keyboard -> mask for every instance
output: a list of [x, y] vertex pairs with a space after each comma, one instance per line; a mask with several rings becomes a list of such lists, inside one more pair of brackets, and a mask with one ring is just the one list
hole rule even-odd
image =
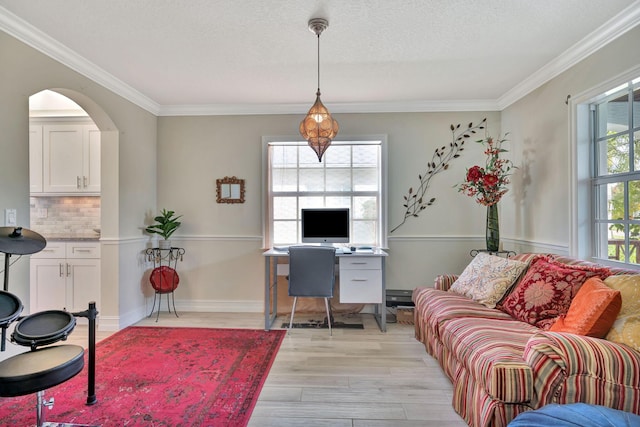
[[367, 254], [372, 254], [374, 253], [374, 249], [372, 248], [366, 247], [368, 248], [358, 248], [356, 249], [356, 253]]

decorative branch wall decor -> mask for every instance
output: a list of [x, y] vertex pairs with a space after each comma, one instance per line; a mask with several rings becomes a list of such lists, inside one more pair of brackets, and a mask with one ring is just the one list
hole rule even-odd
[[485, 128], [486, 118], [476, 125], [470, 122], [466, 129], [461, 130], [461, 124], [450, 126], [452, 138], [448, 148], [444, 146], [435, 149], [434, 153], [430, 162], [428, 162], [426, 173], [418, 175], [419, 180], [419, 184], [416, 191], [411, 186], [404, 198], [404, 202], [403, 206], [406, 210], [402, 222], [392, 229], [390, 233], [396, 230], [406, 222], [409, 217], [418, 217], [419, 213], [435, 202], [435, 197], [431, 198], [427, 198], [427, 192], [429, 188], [431, 179], [437, 174], [448, 169], [451, 160], [460, 156], [465, 140], [469, 138], [476, 133], [476, 130]]

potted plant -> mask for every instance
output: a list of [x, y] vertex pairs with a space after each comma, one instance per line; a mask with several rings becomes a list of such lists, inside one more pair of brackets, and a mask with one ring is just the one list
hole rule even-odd
[[171, 243], [168, 239], [179, 227], [182, 223], [178, 221], [182, 216], [175, 216], [175, 212], [171, 210], [162, 209], [161, 214], [154, 218], [155, 224], [146, 227], [146, 232], [153, 234], [158, 234], [164, 238], [158, 242], [161, 249], [167, 249], [171, 247]]

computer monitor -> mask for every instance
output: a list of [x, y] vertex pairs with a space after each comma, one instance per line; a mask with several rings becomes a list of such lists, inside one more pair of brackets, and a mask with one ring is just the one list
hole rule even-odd
[[301, 239], [303, 243], [319, 243], [323, 244], [342, 243], [349, 243], [350, 239], [349, 228], [349, 208], [323, 208], [321, 209], [302, 209], [301, 212]]

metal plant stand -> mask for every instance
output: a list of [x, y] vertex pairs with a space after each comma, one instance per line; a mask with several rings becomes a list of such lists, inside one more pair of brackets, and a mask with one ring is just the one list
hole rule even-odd
[[472, 249], [470, 252], [470, 256], [473, 257], [477, 256], [480, 253], [487, 253], [491, 255], [501, 256], [502, 257], [509, 258], [516, 255], [516, 251], [506, 250], [502, 250], [494, 251], [483, 249]]
[[158, 321], [160, 311], [162, 294], [167, 294], [167, 303], [168, 311], [171, 312], [171, 305], [173, 305], [173, 311], [176, 317], [179, 317], [176, 310], [174, 292], [179, 283], [179, 277], [177, 273], [177, 262], [182, 261], [186, 249], [177, 247], [165, 248], [148, 248], [146, 251], [147, 259], [154, 264], [154, 268], [149, 279], [155, 292], [153, 306], [151, 311], [148, 317], [151, 317], [155, 309], [157, 299], [158, 307], [156, 317], [156, 322]]

